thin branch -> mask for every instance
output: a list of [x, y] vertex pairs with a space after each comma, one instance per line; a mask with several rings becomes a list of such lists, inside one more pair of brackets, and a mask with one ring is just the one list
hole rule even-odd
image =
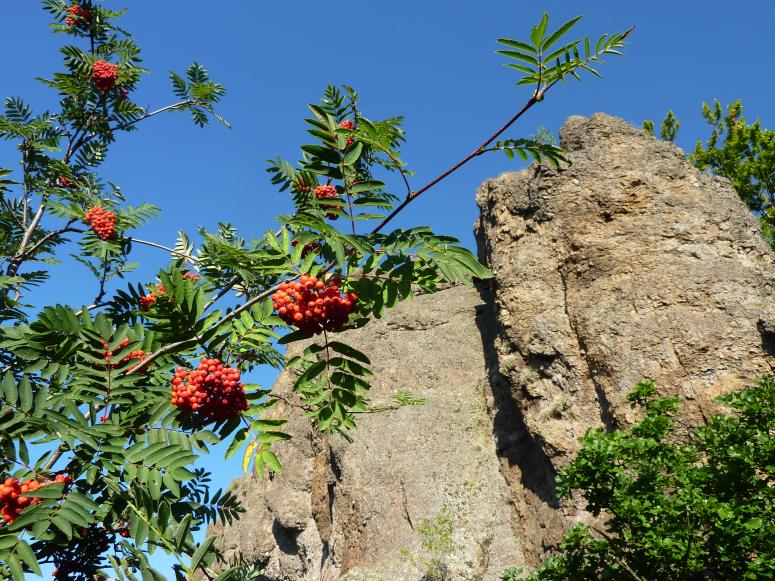
[[227, 282], [225, 286], [211, 299], [203, 306], [203, 311], [207, 311], [211, 307], [219, 300], [224, 297], [227, 293], [231, 291], [234, 286], [240, 282], [241, 277], [235, 275], [231, 280]]
[[44, 197], [24, 234], [17, 253], [11, 261], [6, 273], [7, 276], [14, 276], [18, 271], [24, 259], [23, 258], [24, 254], [32, 236], [43, 216], [46, 208], [47, 200]]
[[352, 235], [355, 236], [356, 234], [356, 228], [355, 224], [353, 207], [351, 194], [347, 190], [346, 196], [347, 194], [347, 199], [349, 210], [349, 219], [350, 217]]
[[154, 242], [143, 240], [136, 238], [130, 238], [131, 242], [156, 248], [166, 251], [186, 259], [194, 263], [198, 263], [199, 259], [174, 249]]
[[93, 302], [95, 304], [99, 304], [102, 300], [106, 292], [105, 285], [107, 277], [109, 271], [110, 261], [105, 259], [103, 263], [103, 268], [102, 273], [100, 279], [100, 285], [98, 294], [95, 298]]
[[474, 158], [478, 156], [481, 150], [485, 148], [496, 139], [531, 108], [538, 102], [537, 97], [533, 94], [518, 112], [513, 116], [501, 127], [478, 147], [468, 155], [460, 161], [416, 191], [409, 193], [401, 204], [394, 209], [379, 225], [372, 230], [372, 234], [378, 232], [386, 225], [411, 202], [425, 192], [459, 169]]
[[56, 463], [64, 452], [64, 448], [60, 444], [56, 449], [43, 467], [45, 471], [46, 470], [51, 470]]
[[187, 99], [187, 100], [172, 104], [150, 112], [146, 112], [143, 116], [129, 122], [110, 129], [111, 131], [124, 130], [142, 121], [167, 111], [181, 109], [193, 105], [202, 105], [205, 103], [196, 99]]
[[593, 525], [589, 525], [593, 530], [602, 536], [611, 543], [611, 547], [615, 558], [626, 570], [632, 577], [636, 581], [644, 581], [629, 565], [624, 559], [619, 556], [614, 548], [613, 544], [613, 540], [608, 534]]
[[[222, 317], [214, 324], [213, 328], [219, 328], [234, 318], [260, 301], [270, 296], [280, 288], [278, 284], [248, 300], [242, 305]], [[160, 348], [151, 354], [139, 364], [130, 370], [133, 374], [144, 371], [152, 361], [168, 353], [172, 352], [177, 348], [191, 340], [184, 340], [171, 343]]]
[[24, 468], [33, 473], [37, 478], [44, 479], [46, 476], [38, 472], [32, 467], [22, 461], [11, 458], [5, 458], [15, 464]]
[[405, 171], [404, 170], [400, 161], [393, 155], [387, 151], [385, 152], [392, 161], [396, 164], [396, 168], [399, 172], [402, 178], [407, 189], [407, 196], [411, 196], [412, 192], [412, 189]]
[[72, 225], [79, 221], [74, 218], [69, 221], [65, 226], [57, 230], [50, 232], [28, 249], [19, 255], [19, 260], [25, 260], [34, 254], [37, 250], [40, 247], [52, 238], [68, 232], [80, 232], [80, 230], [72, 228]]
[[87, 312], [106, 305], [109, 303], [102, 302], [98, 302], [100, 303], [95, 303], [91, 305], [84, 307], [78, 311], [75, 312], [75, 316], [80, 316], [85, 312]]

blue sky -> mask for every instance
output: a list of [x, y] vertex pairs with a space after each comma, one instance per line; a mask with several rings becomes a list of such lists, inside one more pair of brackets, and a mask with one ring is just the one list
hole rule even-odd
[[[574, 34], [596, 36], [636, 26], [623, 58], [612, 57], [601, 70], [604, 77], [557, 87], [510, 131], [510, 137], [528, 136], [543, 126], [555, 132], [569, 115], [606, 111], [639, 126], [644, 119], [659, 121], [670, 108], [682, 121], [677, 144], [689, 150], [708, 133], [701, 112], [702, 101], [743, 99], [747, 119], [761, 118], [764, 127], [775, 128], [775, 75], [771, 44], [775, 31], [775, 3], [770, 0], [702, 0], [631, 2], [600, 0], [583, 2], [479, 0], [364, 2], [206, 2], [202, 0], [166, 0], [162, 2], [122, 0], [103, 3], [110, 8], [130, 8], [121, 24], [135, 34], [151, 72], [133, 99], [153, 109], [172, 102], [167, 71], [182, 71], [195, 59], [229, 90], [219, 111], [234, 124], [230, 131], [217, 124], [200, 131], [180, 112], [155, 118], [117, 142], [100, 173], [121, 186], [133, 205], [149, 200], [162, 208], [162, 216], [136, 235], [171, 246], [179, 229], [194, 233], [199, 225], [213, 229], [218, 221], [232, 222], [248, 240], [275, 226], [274, 217], [292, 208], [287, 197], [274, 191], [264, 170], [266, 159], [279, 155], [294, 161], [305, 136], [306, 103], [317, 101], [327, 83], [348, 84], [360, 91], [363, 114], [374, 119], [405, 114], [407, 138], [402, 157], [417, 174], [412, 183], [416, 189], [473, 149], [529, 97], [528, 89], [513, 86], [518, 77], [495, 52], [497, 37], [524, 38], [545, 9], [551, 14], [550, 28], [580, 14], [585, 15]], [[48, 16], [34, 0], [3, 2], [3, 34], [0, 40], [0, 97], [21, 96], [39, 110], [55, 106], [57, 97], [34, 79], [59, 69], [58, 47], [69, 38], [48, 33]], [[441, 233], [455, 235], [473, 249], [472, 226], [477, 217], [473, 192], [484, 179], [522, 167], [498, 155], [478, 159], [413, 203], [394, 225], [428, 224]], [[36, 294], [35, 301], [81, 304], [93, 297], [95, 285], [83, 268], [69, 263], [55, 270], [52, 282]], [[158, 251], [142, 248], [135, 255], [145, 266], [133, 280], [146, 281], [168, 258]], [[214, 459], [206, 461], [221, 486], [240, 473], [239, 460], [227, 463]], [[18, 157], [12, 145], [0, 142], [0, 167], [18, 168]], [[270, 371], [256, 373], [254, 380], [269, 384], [274, 376]]]

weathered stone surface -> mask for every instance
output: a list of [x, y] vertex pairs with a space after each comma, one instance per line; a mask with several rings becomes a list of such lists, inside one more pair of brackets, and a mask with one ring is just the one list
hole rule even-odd
[[[248, 510], [241, 520], [222, 532], [220, 544], [230, 558], [237, 554], [266, 563], [267, 576], [272, 579], [421, 580], [433, 567], [436, 558], [450, 579], [496, 579], [503, 568], [523, 562], [509, 488], [500, 471], [486, 398], [489, 391], [482, 341], [476, 327], [477, 310], [484, 306], [477, 291], [460, 287], [414, 298], [362, 329], [346, 332], [342, 338], [370, 355], [374, 373], [372, 403], [390, 405], [392, 396], [398, 389], [410, 389], [416, 396], [426, 398], [424, 405], [402, 407], [398, 410], [361, 416], [352, 444], [339, 437], [324, 438], [310, 430], [308, 419], [286, 404], [274, 411], [275, 416], [291, 418], [287, 430], [295, 438], [276, 447], [285, 472], [269, 482], [246, 476], [234, 483]], [[430, 536], [422, 531], [424, 522], [440, 528], [448, 516], [451, 527], [451, 545], [448, 550], [425, 550], [422, 545]], [[291, 376], [286, 371], [279, 378], [274, 388], [291, 403], [295, 399], [290, 390]]]
[[[662, 393], [679, 393], [685, 401], [677, 420], [687, 428], [696, 425], [715, 410], [713, 400], [719, 394], [751, 384], [755, 378], [773, 370], [775, 337], [773, 254], [760, 236], [757, 224], [727, 181], [697, 172], [674, 145], [657, 140], [615, 118], [600, 113], [590, 118], [572, 117], [561, 130], [561, 143], [574, 165], [562, 170], [535, 167], [485, 182], [476, 194], [482, 217], [476, 228], [481, 257], [496, 273], [492, 286], [498, 306], [492, 384], [505, 386], [504, 401], [509, 402], [528, 433], [504, 454], [519, 459], [526, 441], [535, 447], [534, 457], [544, 459], [545, 475], [532, 474], [522, 518], [547, 523], [547, 531], [532, 548], [527, 537], [525, 549], [532, 561], [541, 551], [543, 543], [557, 541], [556, 515], [551, 496], [551, 475], [578, 451], [578, 439], [591, 426], [625, 426], [634, 419], [624, 396], [640, 379], [655, 379]], [[518, 463], [511, 462], [512, 482], [523, 483], [527, 477]], [[515, 489], [516, 503], [524, 492], [518, 484]]]
[[[677, 422], [687, 430], [715, 411], [714, 397], [744, 386], [775, 367], [775, 269], [772, 252], [760, 237], [756, 222], [727, 182], [696, 171], [674, 145], [659, 141], [615, 118], [597, 114], [591, 118], [572, 117], [561, 131], [561, 141], [573, 165], [562, 170], [535, 167], [485, 182], [476, 194], [482, 217], [476, 227], [480, 256], [496, 275], [477, 292], [458, 287], [407, 302], [361, 330], [347, 332], [345, 339], [371, 355], [375, 373], [373, 403], [388, 403], [395, 390], [406, 387], [428, 400], [426, 404], [362, 417], [352, 443], [315, 434], [294, 403], [289, 374], [281, 374], [275, 388], [289, 402], [273, 413], [290, 419], [288, 430], [295, 438], [277, 448], [286, 471], [269, 482], [247, 477], [234, 483], [248, 510], [241, 521], [221, 532], [220, 544], [228, 556], [241, 555], [267, 564], [267, 579], [417, 580], [445, 578], [431, 566], [434, 557], [447, 566], [447, 579], [495, 579], [505, 566], [534, 565], [573, 521], [587, 518], [581, 507], [556, 500], [553, 478], [578, 449], [578, 439], [589, 428], [626, 426], [636, 418], [623, 398], [642, 379], [655, 379], [662, 393], [676, 393], [684, 398]], [[439, 555], [423, 548], [422, 526], [448, 514], [453, 525], [452, 551]]]

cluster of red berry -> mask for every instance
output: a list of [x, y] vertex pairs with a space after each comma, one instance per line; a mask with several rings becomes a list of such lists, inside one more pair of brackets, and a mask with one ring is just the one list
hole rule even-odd
[[[141, 363], [146, 354], [141, 350], [134, 350], [119, 360], [118, 364], [112, 364], [111, 361], [113, 351], [108, 350], [108, 345], [107, 341], [103, 340], [103, 346], [105, 349], [104, 356], [109, 368], [118, 367], [132, 359], [136, 359]], [[125, 337], [119, 344], [116, 350], [120, 350], [121, 349], [130, 343], [130, 339]]]
[[[316, 242], [310, 242], [305, 244], [302, 250], [301, 257], [303, 258], [307, 256], [311, 251], [319, 250], [321, 247], [320, 243]], [[299, 241], [294, 239], [291, 243], [294, 248], [298, 245]]]
[[302, 275], [297, 282], [293, 281], [281, 283], [277, 292], [272, 295], [275, 310], [286, 323], [295, 325], [302, 331], [317, 334], [323, 331], [335, 331], [339, 329], [345, 324], [357, 301], [357, 296], [350, 292], [341, 293], [339, 286], [341, 282], [338, 277], [332, 277], [325, 282], [309, 275]]
[[87, 8], [76, 4], [70, 7], [67, 12], [70, 15], [66, 17], [65, 22], [67, 26], [76, 26], [83, 27], [87, 25], [90, 13]]
[[78, 185], [71, 181], [66, 177], [62, 176], [58, 178], [58, 182], [61, 187], [65, 187], [71, 189], [77, 189]]
[[[143, 296], [139, 297], [140, 306], [141, 310], [145, 312], [150, 310], [156, 302], [158, 298], [167, 296], [166, 290], [163, 284], [157, 283], [155, 286], [155, 290]], [[198, 281], [201, 277], [198, 273], [184, 272], [182, 277], [194, 281]], [[170, 296], [169, 299], [170, 303], [174, 302]]]
[[39, 503], [42, 498], [23, 496], [20, 495], [29, 492], [33, 492], [45, 486], [55, 483], [63, 483], [66, 485], [72, 484], [72, 477], [61, 474], [57, 474], [54, 481], [42, 481], [31, 479], [24, 481], [20, 481], [15, 478], [7, 478], [0, 487], [0, 513], [3, 521], [9, 524], [13, 523], [25, 507]]
[[219, 359], [213, 359], [203, 358], [197, 368], [190, 371], [181, 367], [177, 369], [172, 381], [171, 403], [187, 413], [195, 412], [211, 420], [226, 420], [238, 416], [242, 411], [246, 411], [248, 407], [243, 385], [240, 381], [240, 370], [224, 366]]
[[92, 80], [100, 92], [105, 92], [111, 89], [115, 86], [118, 74], [118, 65], [101, 60], [97, 60], [92, 67]]
[[88, 210], [85, 220], [102, 240], [107, 240], [114, 237], [116, 233], [115, 225], [116, 217], [114, 212], [104, 209], [100, 206], [94, 206]]
[[[315, 195], [318, 200], [327, 199], [339, 199], [339, 195], [334, 185], [322, 185], [315, 188]], [[321, 204], [322, 209], [339, 209], [339, 205]], [[326, 216], [333, 220], [338, 219], [339, 215], [330, 213]]]
[[[339, 127], [350, 130], [355, 130], [356, 127], [351, 120], [345, 120], [339, 123]], [[346, 145], [348, 146], [353, 143], [353, 138], [347, 136], [346, 141]]]
[[160, 284], [156, 284], [156, 290], [148, 294], [144, 295], [139, 298], [140, 303], [140, 307], [142, 311], [146, 311], [150, 310], [159, 296], [166, 296], [166, 290], [163, 284], [158, 283]]

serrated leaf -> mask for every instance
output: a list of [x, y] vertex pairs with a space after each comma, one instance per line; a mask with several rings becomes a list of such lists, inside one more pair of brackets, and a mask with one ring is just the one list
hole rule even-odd
[[549, 15], [545, 11], [538, 25], [532, 27], [530, 36], [531, 40], [536, 48], [540, 47], [545, 33], [548, 22]]
[[276, 455], [270, 450], [266, 450], [261, 454], [263, 463], [271, 470], [278, 475], [282, 473], [282, 467]]
[[242, 468], [244, 473], [247, 473], [248, 471], [253, 454], [258, 442], [255, 439], [246, 446], [245, 451], [243, 455]]
[[7, 402], [12, 405], [16, 404], [18, 396], [18, 392], [14, 378], [12, 373], [6, 371], [2, 384], [4, 396]]
[[25, 581], [25, 576], [23, 567], [20, 561], [14, 554], [10, 554], [7, 558], [7, 562], [5, 564], [9, 567], [12, 577], [14, 581]]
[[186, 514], [176, 528], [174, 534], [175, 548], [180, 553], [185, 545], [191, 523], [193, 518], [191, 514]]
[[216, 535], [212, 535], [205, 540], [197, 549], [193, 555], [190, 566], [190, 571], [193, 572], [200, 566], [202, 560], [213, 545], [216, 539]]
[[349, 190], [351, 194], [366, 192], [381, 189], [386, 185], [382, 182], [377, 180], [365, 180], [354, 184], [350, 186]]
[[37, 560], [30, 546], [23, 540], [19, 540], [15, 548], [15, 552], [19, 557], [29, 568], [33, 573], [40, 576], [42, 573]]
[[582, 17], [581, 15], [570, 20], [564, 24], [556, 31], [543, 41], [540, 49], [545, 52], [570, 30]]
[[282, 432], [276, 431], [264, 431], [257, 436], [256, 441], [263, 444], [270, 444], [277, 441], [283, 441], [291, 439], [290, 435]]
[[248, 429], [243, 427], [235, 433], [234, 437], [232, 441], [227, 449], [225, 453], [224, 458], [228, 458], [232, 456], [242, 445], [246, 440], [248, 436]]
[[38, 498], [54, 498], [54, 499], [62, 497], [64, 488], [64, 483], [54, 483], [39, 488], [33, 491], [23, 493], [19, 496]]
[[32, 409], [33, 399], [33, 394], [31, 384], [29, 378], [25, 375], [20, 382], [18, 387], [19, 401], [19, 406], [23, 412]]
[[350, 346], [337, 341], [330, 341], [328, 344], [330, 348], [337, 352], [362, 362], [366, 364], [370, 364], [370, 360], [365, 354]]
[[285, 424], [289, 420], [283, 419], [260, 419], [251, 422], [251, 429], [258, 431], [272, 430]]
[[359, 159], [362, 152], [363, 146], [362, 142], [356, 142], [346, 153], [342, 162], [344, 165], [349, 166], [354, 164]]
[[[507, 57], [522, 61], [535, 66], [538, 66], [538, 60], [531, 55], [517, 51], [511, 50], [498, 50], [497, 53]], [[530, 72], [534, 71], [531, 68]]]
[[513, 48], [516, 48], [527, 52], [533, 54], [537, 54], [534, 46], [528, 43], [521, 41], [513, 39], [502, 38], [498, 38], [497, 42]]

